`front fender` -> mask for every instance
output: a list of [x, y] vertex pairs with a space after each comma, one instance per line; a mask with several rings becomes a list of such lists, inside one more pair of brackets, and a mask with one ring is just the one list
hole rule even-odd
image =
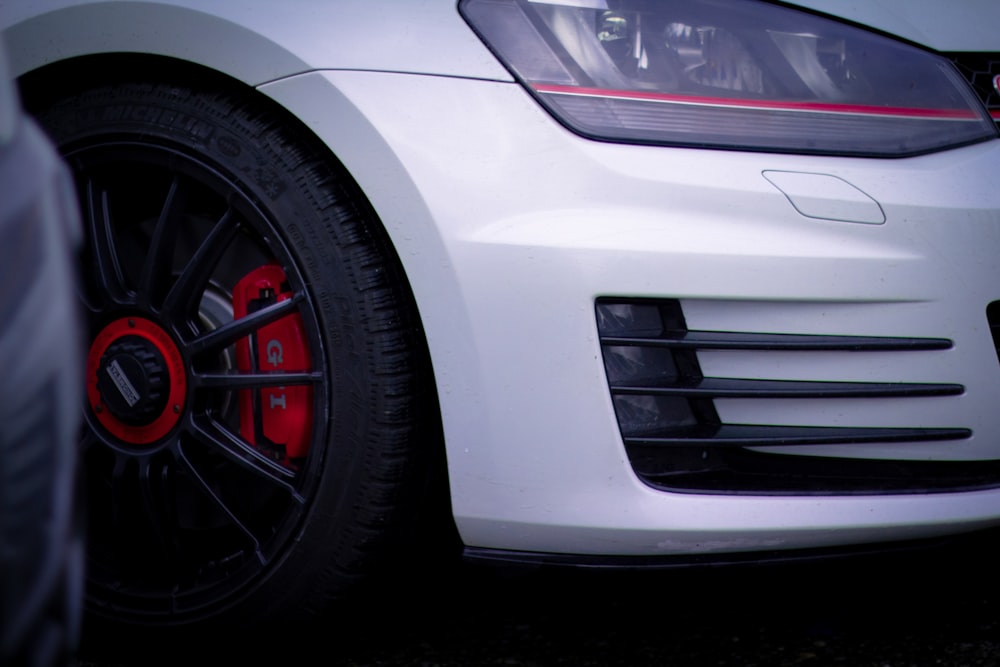
[[[20, 75], [51, 63], [87, 55], [113, 53], [137, 53], [164, 56], [194, 62], [253, 86], [309, 71], [325, 69], [357, 69], [510, 80], [508, 72], [493, 58], [459, 16], [455, 3], [448, 0], [412, 0], [386, 8], [383, 3], [355, 0], [333, 2], [279, 3], [267, 0], [207, 4], [196, 0], [155, 1], [149, 0], [98, 1], [88, 0], [57, 0], [41, 3], [19, 0], [5, 0], [0, 3], [0, 30], [5, 31], [15, 75]], [[443, 43], [450, 45], [446, 51], [438, 47]]]

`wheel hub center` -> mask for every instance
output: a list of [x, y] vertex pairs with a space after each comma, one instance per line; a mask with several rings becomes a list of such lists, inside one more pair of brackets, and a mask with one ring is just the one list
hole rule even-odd
[[165, 436], [179, 421], [183, 408], [187, 383], [184, 362], [177, 345], [165, 330], [146, 318], [131, 317], [116, 320], [103, 328], [94, 339], [88, 356], [87, 379], [88, 400], [96, 418], [113, 436], [129, 444], [149, 444]]
[[149, 424], [160, 414], [165, 406], [169, 388], [169, 376], [164, 357], [151, 342], [139, 336], [124, 336], [114, 342], [102, 356], [99, 367], [97, 383], [102, 402], [115, 417], [126, 423], [134, 425]]

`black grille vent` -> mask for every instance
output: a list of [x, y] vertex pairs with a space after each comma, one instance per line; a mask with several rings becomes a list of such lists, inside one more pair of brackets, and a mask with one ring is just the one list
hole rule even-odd
[[1000, 126], [1000, 94], [994, 85], [994, 78], [1000, 75], [1000, 53], [963, 53], [961, 54], [952, 54], [948, 56], [956, 65], [961, 73], [972, 86], [977, 94], [988, 108], [996, 123]]
[[961, 395], [964, 386], [947, 383], [893, 383], [765, 380], [703, 376], [696, 354], [698, 350], [806, 351], [859, 352], [935, 351], [952, 347], [948, 339], [744, 333], [688, 330], [678, 300], [600, 299], [597, 304], [598, 325], [607, 376], [625, 446], [636, 473], [650, 485], [673, 490], [737, 493], [832, 493], [919, 492], [978, 487], [1000, 483], [1000, 462], [964, 462], [890, 461], [768, 454], [747, 449], [753, 447], [881, 443], [967, 439], [972, 432], [965, 428], [891, 428], [722, 424], [713, 401], [723, 398], [867, 398]]

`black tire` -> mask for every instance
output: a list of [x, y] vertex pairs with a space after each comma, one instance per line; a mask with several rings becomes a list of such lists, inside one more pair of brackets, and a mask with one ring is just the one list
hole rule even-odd
[[[391, 565], [421, 506], [437, 442], [437, 409], [425, 346], [405, 277], [381, 226], [361, 192], [338, 163], [303, 129], [252, 91], [201, 90], [163, 83], [126, 83], [80, 91], [36, 111], [75, 173], [86, 229], [83, 296], [89, 334], [87, 424], [81, 445], [88, 509], [86, 609], [94, 618], [154, 627], [184, 627], [211, 620], [242, 626], [292, 620], [317, 612]], [[238, 281], [262, 265], [279, 268], [242, 315], [227, 312]], [[285, 357], [260, 352], [269, 338], [298, 351], [303, 368], [266, 369]], [[297, 409], [290, 422], [267, 421], [293, 404]]]

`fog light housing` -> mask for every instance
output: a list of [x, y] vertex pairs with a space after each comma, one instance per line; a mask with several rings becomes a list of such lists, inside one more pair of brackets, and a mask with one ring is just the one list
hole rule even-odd
[[613, 389], [613, 402], [621, 433], [627, 438], [697, 427], [699, 415], [705, 416], [714, 411], [710, 403], [669, 394], [661, 389], [668, 386], [696, 385], [701, 379], [701, 372], [693, 352], [668, 348], [656, 343], [673, 332], [682, 336], [684, 325], [679, 306], [674, 302], [598, 301], [596, 308], [599, 334], [604, 342], [602, 346], [604, 365], [609, 384]]

